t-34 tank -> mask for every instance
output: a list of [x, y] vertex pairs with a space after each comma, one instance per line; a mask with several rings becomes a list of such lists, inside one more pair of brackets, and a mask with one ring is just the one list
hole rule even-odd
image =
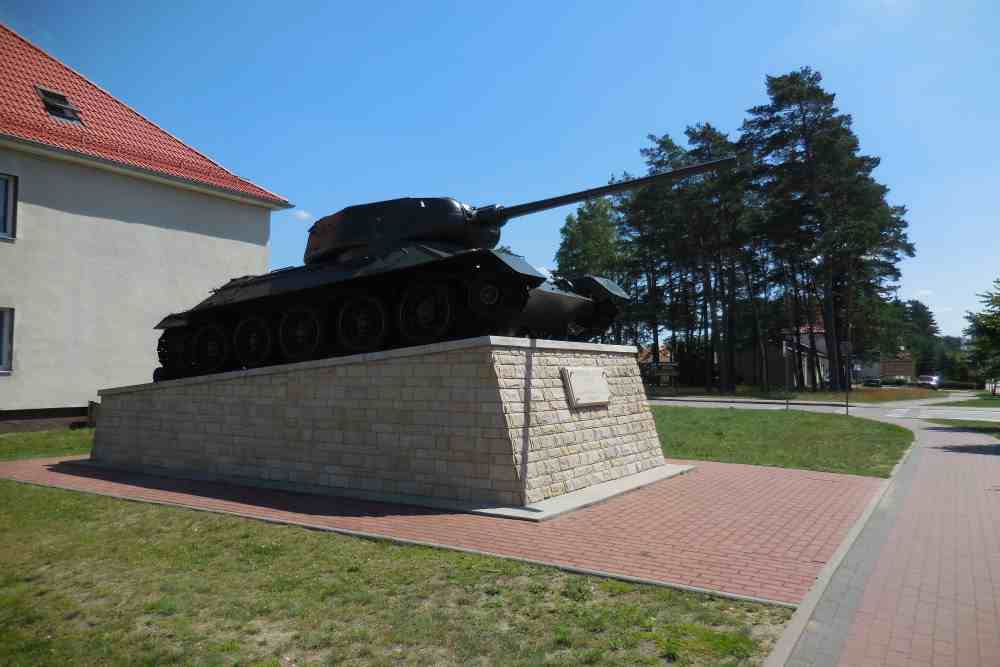
[[501, 227], [510, 219], [592, 198], [702, 173], [735, 162], [733, 157], [669, 172], [510, 207], [491, 205], [476, 208], [449, 198], [405, 198], [352, 206], [318, 220], [310, 230], [303, 266], [232, 279], [190, 310], [165, 317], [155, 328], [164, 330], [156, 349], [162, 367], [154, 371], [154, 381], [448, 340], [486, 334], [513, 335], [584, 340], [605, 332], [628, 295], [612, 281], [592, 275], [551, 281], [517, 255], [493, 249], [499, 241]]

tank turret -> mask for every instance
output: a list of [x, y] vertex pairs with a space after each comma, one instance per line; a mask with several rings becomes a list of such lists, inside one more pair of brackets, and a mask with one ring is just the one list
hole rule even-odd
[[156, 348], [161, 365], [153, 375], [158, 380], [406, 346], [486, 334], [513, 335], [583, 340], [605, 333], [628, 295], [611, 280], [595, 276], [577, 276], [551, 281], [516, 254], [495, 250], [503, 226], [511, 219], [597, 197], [675, 180], [735, 164], [733, 157], [509, 207], [498, 205], [473, 207], [448, 197], [404, 198], [352, 206], [318, 220], [309, 231], [303, 266], [232, 279], [190, 310], [166, 316], [155, 328], [165, 330]]
[[662, 173], [509, 207], [494, 205], [474, 207], [446, 197], [404, 198], [352, 206], [320, 219], [311, 227], [303, 262], [309, 264], [378, 252], [394, 244], [428, 240], [449, 242], [467, 249], [495, 247], [500, 240], [500, 230], [510, 219], [599, 197], [640, 188], [706, 172], [735, 162], [735, 158], [730, 157]]

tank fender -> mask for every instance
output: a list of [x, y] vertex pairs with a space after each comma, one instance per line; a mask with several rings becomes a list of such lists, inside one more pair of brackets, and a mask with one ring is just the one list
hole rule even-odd
[[489, 250], [488, 252], [498, 259], [510, 269], [517, 273], [530, 278], [536, 279], [538, 284], [544, 282], [547, 278], [526, 261], [523, 257], [502, 251], [498, 250]]
[[172, 328], [183, 327], [188, 325], [189, 321], [184, 314], [171, 314], [162, 319], [153, 329], [162, 330]]
[[586, 275], [568, 278], [574, 290], [598, 302], [607, 301], [627, 301], [630, 297], [615, 281], [599, 276]]

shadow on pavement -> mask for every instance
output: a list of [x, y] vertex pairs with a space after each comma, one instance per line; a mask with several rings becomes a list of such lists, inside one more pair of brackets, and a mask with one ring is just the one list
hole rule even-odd
[[[330, 496], [238, 485], [225, 482], [193, 480], [153, 476], [147, 474], [96, 468], [69, 461], [65, 461], [46, 466], [48, 470], [62, 474], [122, 484], [148, 490], [182, 494], [274, 511], [316, 516], [364, 518], [398, 516], [414, 516], [456, 514], [452, 511], [407, 505], [361, 500], [336, 496]], [[126, 489], [114, 496], [138, 500], [160, 500], [174, 504], [186, 504], [183, 497], [167, 499], [131, 496]], [[226, 509], [206, 504], [199, 507], [217, 509]], [[237, 513], [239, 507], [227, 508]]]
[[[947, 445], [934, 446], [934, 449], [954, 453], [990, 455], [1000, 455], [1000, 441], [993, 444]], [[968, 434], [1000, 436], [1000, 423], [995, 427], [947, 427], [943, 426], [929, 427], [925, 430], [934, 432]]]
[[1000, 443], [992, 445], [947, 445], [934, 447], [936, 449], [952, 453], [976, 454], [989, 455], [1000, 455]]

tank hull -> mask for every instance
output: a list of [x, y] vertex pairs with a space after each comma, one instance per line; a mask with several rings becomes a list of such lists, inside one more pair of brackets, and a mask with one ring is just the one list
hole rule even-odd
[[162, 365], [154, 374], [154, 381], [400, 347], [488, 334], [583, 340], [604, 332], [617, 313], [617, 300], [624, 295], [591, 278], [581, 279], [578, 284], [554, 283], [519, 256], [496, 250], [468, 249], [445, 243], [413, 243], [372, 258], [334, 262], [318, 262], [266, 274], [233, 279], [189, 310], [166, 316], [155, 328], [165, 330], [157, 350]]

